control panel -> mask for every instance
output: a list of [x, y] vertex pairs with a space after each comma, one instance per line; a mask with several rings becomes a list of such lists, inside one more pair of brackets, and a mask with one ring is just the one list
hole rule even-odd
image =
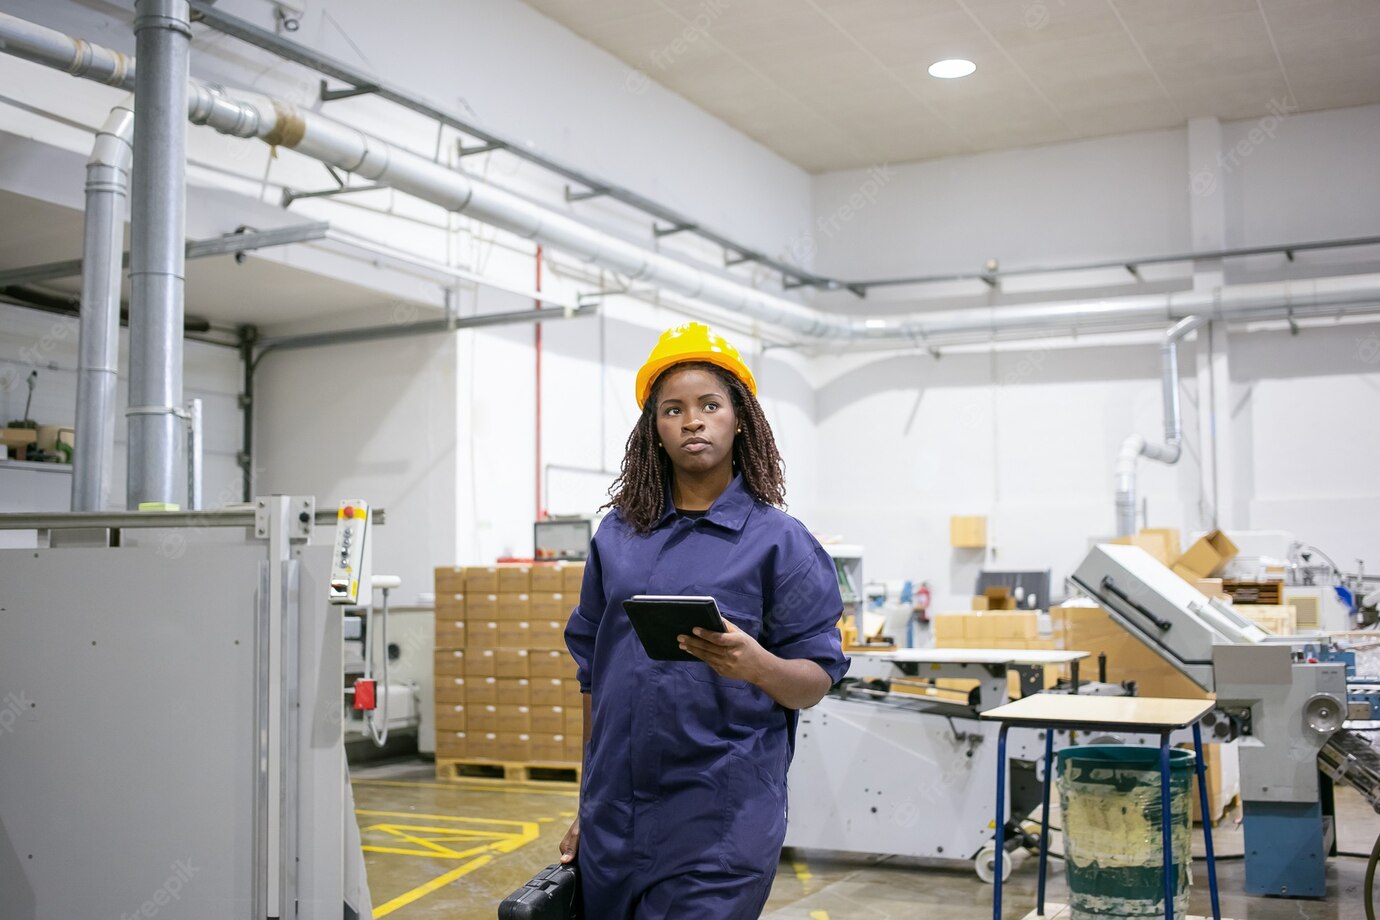
[[367, 583], [367, 545], [370, 509], [366, 502], [355, 500], [342, 500], [339, 506], [337, 518], [328, 596], [331, 604], [359, 604], [361, 583], [367, 593], [370, 589]]

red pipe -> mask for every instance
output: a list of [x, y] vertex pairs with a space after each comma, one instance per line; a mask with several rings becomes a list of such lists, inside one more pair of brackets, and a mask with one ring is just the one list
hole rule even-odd
[[[544, 520], [542, 494], [542, 449], [542, 326], [540, 322], [534, 324], [535, 348], [535, 496], [536, 507], [535, 520]], [[535, 265], [535, 289], [540, 294], [542, 287], [542, 269], [543, 247], [539, 244], [536, 250]], [[539, 309], [543, 306], [540, 298], [534, 301], [534, 309]]]

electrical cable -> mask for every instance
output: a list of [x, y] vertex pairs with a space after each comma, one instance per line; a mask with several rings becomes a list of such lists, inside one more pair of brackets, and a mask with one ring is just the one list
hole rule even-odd
[[[370, 735], [376, 746], [381, 748], [385, 746], [389, 732], [388, 709], [389, 684], [388, 679], [390, 657], [388, 651], [387, 629], [389, 594], [390, 588], [382, 588], [381, 635], [383, 654], [383, 679], [375, 684], [377, 705], [378, 687], [382, 692], [382, 731], [380, 735], [376, 719], [379, 713], [377, 709], [365, 713], [366, 724]], [[374, 644], [371, 628], [366, 637], [366, 676], [372, 677], [372, 663]], [[368, 610], [368, 626], [372, 627], [374, 612], [371, 604]]]

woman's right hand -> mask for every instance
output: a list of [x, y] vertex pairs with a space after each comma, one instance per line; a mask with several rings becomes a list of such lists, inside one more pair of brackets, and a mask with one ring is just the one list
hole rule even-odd
[[579, 841], [579, 820], [578, 815], [561, 841], [559, 847], [561, 853], [560, 862], [566, 864], [573, 862], [576, 858]]

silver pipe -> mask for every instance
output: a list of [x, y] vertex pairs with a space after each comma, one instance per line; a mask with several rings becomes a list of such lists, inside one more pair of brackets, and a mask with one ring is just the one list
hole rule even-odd
[[[655, 253], [586, 225], [321, 115], [278, 100], [192, 81], [190, 118], [195, 122], [238, 137], [257, 137], [410, 194], [630, 277], [806, 336], [847, 341], [904, 341], [923, 345], [970, 336], [984, 341], [997, 334], [1068, 333], [1170, 323], [1199, 314], [1211, 320], [1266, 319], [1375, 309], [1380, 302], [1380, 274], [1228, 287], [1213, 291], [1142, 295], [1114, 299], [929, 312], [875, 319], [829, 314]], [[30, 59], [64, 69], [72, 51], [46, 56], [29, 54]], [[53, 32], [40, 44], [57, 46], [77, 41]], [[0, 42], [18, 20], [0, 13]], [[40, 28], [22, 22], [28, 31]]]
[[135, 120], [130, 275], [131, 284], [128, 434], [127, 507], [136, 511], [142, 503], [176, 504], [181, 425], [185, 251], [185, 184], [190, 26], [187, 0], [137, 0], [135, 26], [137, 58], [144, 62], [135, 75], [138, 114]]
[[133, 102], [129, 98], [113, 108], [96, 137], [86, 170], [83, 255], [80, 306], [78, 381], [75, 417], [76, 441], [71, 500], [72, 511], [100, 511], [108, 507], [112, 483], [114, 445], [124, 227], [132, 158]]
[[1161, 348], [1163, 418], [1165, 445], [1156, 445], [1148, 442], [1138, 435], [1129, 435], [1119, 451], [1116, 467], [1116, 498], [1117, 536], [1127, 536], [1135, 533], [1137, 512], [1136, 497], [1137, 460], [1140, 455], [1171, 465], [1179, 461], [1182, 449], [1182, 430], [1178, 389], [1178, 359], [1177, 348], [1180, 340], [1206, 322], [1205, 317], [1189, 316], [1176, 323], [1165, 333]]
[[187, 405], [186, 445], [188, 478], [187, 485], [187, 506], [189, 510], [197, 511], [202, 509], [203, 475], [203, 404], [201, 398], [192, 398]]

